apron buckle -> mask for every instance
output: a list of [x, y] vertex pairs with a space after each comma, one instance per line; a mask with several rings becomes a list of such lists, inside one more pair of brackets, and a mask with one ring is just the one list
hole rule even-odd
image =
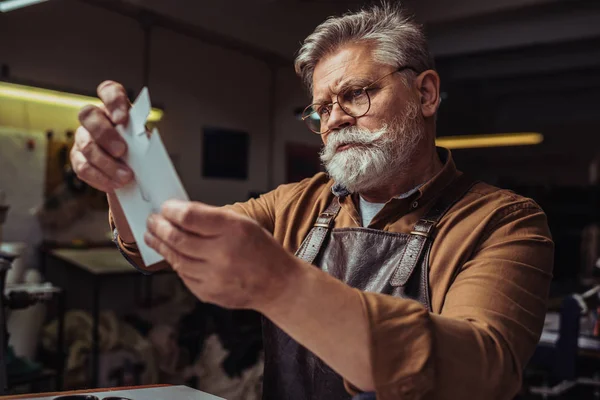
[[431, 237], [430, 236], [430, 234], [425, 232], [413, 231], [411, 231], [410, 234], [413, 235], [421, 236], [427, 238]]

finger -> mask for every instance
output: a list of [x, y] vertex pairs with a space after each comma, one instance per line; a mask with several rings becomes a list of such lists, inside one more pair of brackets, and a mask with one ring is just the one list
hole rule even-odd
[[127, 146], [125, 142], [113, 125], [106, 113], [98, 107], [90, 105], [83, 108], [79, 114], [79, 120], [81, 124], [89, 133], [92, 139], [101, 147], [114, 157], [119, 158], [125, 155]]
[[149, 232], [147, 230], [144, 235], [144, 240], [146, 244], [157, 252], [164, 257], [166, 261], [170, 264], [172, 268], [176, 271], [187, 266], [190, 266], [197, 262], [197, 261], [186, 256], [182, 254]]
[[79, 179], [98, 190], [109, 193], [124, 186], [120, 183], [112, 180], [98, 169], [88, 162], [84, 155], [80, 152], [76, 150], [72, 150], [71, 157], [71, 163], [73, 168]]
[[119, 160], [114, 158], [109, 155], [93, 141], [90, 134], [82, 127], [80, 127], [75, 137], [75, 144], [74, 148], [78, 151], [80, 151], [91, 164], [100, 170], [113, 181], [118, 182], [122, 184], [126, 184], [132, 181], [134, 176], [132, 170], [125, 164]]
[[211, 206], [197, 202], [174, 200], [169, 200], [162, 205], [160, 214], [173, 224], [187, 231], [205, 236], [214, 236], [223, 232], [227, 226], [233, 222], [237, 216], [228, 211], [218, 207]]
[[97, 93], [99, 97], [105, 105], [107, 109], [112, 121], [115, 125], [126, 124], [128, 120], [128, 111], [130, 107], [130, 103], [125, 89], [120, 83], [108, 80], [100, 84], [97, 89]]
[[148, 232], [171, 248], [175, 249], [184, 255], [199, 260], [205, 260], [204, 256], [211, 250], [211, 245], [212, 239], [201, 237], [193, 233], [183, 230], [179, 227], [173, 224], [162, 216], [158, 214], [153, 214], [148, 218], [147, 225]]
[[182, 268], [177, 271], [178, 276], [183, 280], [186, 281], [191, 281], [195, 284], [201, 284], [205, 282], [206, 281], [202, 278], [197, 277], [195, 274], [191, 274], [189, 270], [190, 269]]

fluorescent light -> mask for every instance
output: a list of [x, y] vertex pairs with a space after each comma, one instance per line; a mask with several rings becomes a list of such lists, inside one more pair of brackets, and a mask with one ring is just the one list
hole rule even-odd
[[[67, 108], [80, 109], [85, 106], [90, 104], [99, 106], [103, 103], [97, 98], [70, 93], [51, 90], [34, 87], [15, 84], [4, 82], [0, 82], [0, 97], [5, 98], [23, 101], [28, 101], [56, 106]], [[152, 108], [148, 120], [150, 122], [157, 122], [163, 117], [163, 111], [156, 108]]]
[[7, 12], [32, 5], [47, 1], [49, 0], [5, 0], [0, 2], [0, 12]]
[[451, 149], [478, 148], [487, 147], [520, 146], [527, 145], [534, 145], [542, 143], [544, 139], [542, 133], [526, 132], [524, 133], [515, 133], [495, 134], [481, 135], [459, 136], [454, 136], [440, 137], [436, 138], [436, 145]]

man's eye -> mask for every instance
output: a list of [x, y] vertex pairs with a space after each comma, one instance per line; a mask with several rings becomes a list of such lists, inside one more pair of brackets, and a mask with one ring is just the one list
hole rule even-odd
[[365, 94], [365, 90], [361, 88], [357, 89], [353, 89], [351, 92], [352, 97], [356, 98], [359, 97], [363, 96]]
[[322, 116], [330, 113], [329, 107], [326, 106], [322, 106], [317, 109], [318, 116]]
[[357, 101], [362, 101], [366, 95], [365, 89], [361, 88], [352, 88], [343, 93], [342, 100], [343, 98], [342, 102], [348, 104], [353, 103]]

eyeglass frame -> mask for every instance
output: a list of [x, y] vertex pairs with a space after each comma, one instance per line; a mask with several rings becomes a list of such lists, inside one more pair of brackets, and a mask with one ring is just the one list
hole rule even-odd
[[410, 66], [402, 66], [381, 77], [376, 80], [368, 85], [359, 89], [363, 90], [367, 96], [369, 104], [366, 111], [363, 114], [355, 116], [346, 111], [341, 105], [339, 101], [339, 97], [340, 93], [336, 93], [336, 101], [331, 103], [326, 104], [320, 103], [313, 103], [304, 108], [301, 118], [310, 131], [318, 135], [323, 135], [328, 133], [332, 130], [330, 128], [323, 132], [316, 132], [308, 126], [308, 124], [304, 121], [309, 118], [315, 111], [305, 116], [304, 117], [304, 113], [311, 107], [315, 105], [322, 105], [331, 106], [331, 110], [333, 110], [334, 105], [337, 104], [339, 105], [341, 110], [347, 115], [353, 118], [359, 118], [366, 115], [370, 111], [372, 103], [371, 98], [368, 92], [373, 86], [387, 77], [399, 72], [402, 72], [406, 70], [410, 70], [418, 74], [420, 73], [414, 67]]

